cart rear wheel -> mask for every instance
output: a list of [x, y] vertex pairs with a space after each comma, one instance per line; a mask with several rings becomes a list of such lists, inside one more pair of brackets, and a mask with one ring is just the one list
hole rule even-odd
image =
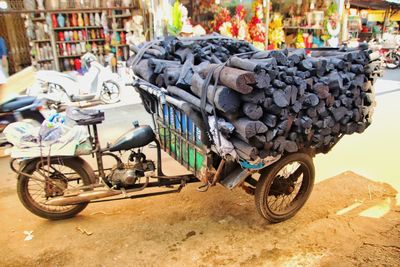
[[51, 206], [46, 204], [47, 200], [53, 197], [62, 196], [65, 189], [69, 189], [83, 185], [91, 185], [89, 172], [79, 162], [72, 158], [52, 157], [49, 162], [45, 160], [38, 164], [39, 160], [33, 160], [22, 169], [23, 173], [43, 178], [39, 173], [43, 173], [48, 177], [47, 182], [42, 182], [20, 174], [17, 183], [17, 192], [20, 200], [25, 207], [34, 214], [43, 218], [54, 220], [66, 219], [74, 216], [83, 210], [89, 203], [83, 203], [74, 205], [62, 206]]
[[295, 215], [303, 206], [310, 195], [313, 187], [315, 175], [315, 171], [312, 159], [309, 155], [302, 153], [297, 153], [286, 156], [263, 171], [257, 184], [255, 194], [256, 207], [259, 214], [272, 223], [277, 223], [288, 219]]

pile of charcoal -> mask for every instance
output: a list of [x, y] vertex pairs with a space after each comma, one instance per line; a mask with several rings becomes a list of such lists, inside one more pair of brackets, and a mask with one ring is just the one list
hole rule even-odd
[[258, 51], [244, 41], [212, 36], [195, 39], [184, 39], [168, 38], [143, 44], [138, 47], [131, 47], [137, 54], [133, 62], [134, 73], [151, 84], [167, 89], [169, 96], [189, 104], [199, 113], [213, 114], [234, 126], [235, 130], [225, 136], [233, 145], [241, 158], [249, 160], [286, 153], [292, 153], [305, 148], [312, 147], [322, 152], [334, 144], [345, 134], [362, 133], [371, 123], [374, 102], [373, 83], [382, 75], [381, 60], [378, 52], [372, 52], [365, 43], [356, 48], [322, 49], [307, 51], [303, 49], [290, 49], [266, 51]]

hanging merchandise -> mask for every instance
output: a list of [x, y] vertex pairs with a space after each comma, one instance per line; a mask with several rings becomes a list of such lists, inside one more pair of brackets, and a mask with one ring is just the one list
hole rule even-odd
[[[274, 13], [270, 22], [269, 27], [269, 42], [273, 45], [273, 49], [275, 49], [279, 48], [281, 44], [285, 42], [285, 34], [283, 28], [283, 16], [278, 13]], [[302, 43], [304, 44], [304, 39]]]
[[36, 0], [37, 2], [37, 6], [39, 10], [44, 10], [45, 9], [44, 6], [44, 0]]
[[52, 14], [51, 16], [51, 20], [53, 28], [57, 28], [58, 27], [57, 18], [56, 14]]
[[129, 55], [129, 48], [125, 46], [124, 48], [123, 46], [123, 60], [126, 61], [128, 59]]
[[73, 37], [74, 41], [80, 40], [79, 39], [78, 31], [74, 30], [73, 33]]
[[304, 33], [301, 30], [299, 31], [298, 32], [296, 36], [295, 43], [296, 48], [305, 48], [305, 44], [303, 34]]
[[81, 52], [81, 54], [83, 54], [87, 52], [86, 47], [86, 42], [80, 42]]
[[60, 41], [64, 41], [64, 32], [60, 31], [59, 33], [58, 31], [58, 40]]
[[99, 13], [95, 13], [95, 26], [101, 26], [101, 19]]
[[70, 68], [69, 60], [66, 58], [63, 60], [63, 63], [64, 71], [68, 71]]
[[232, 36], [231, 31], [232, 26], [230, 13], [227, 8], [222, 7], [218, 7], [217, 11], [214, 17], [214, 19], [211, 23], [212, 27], [215, 32], [219, 32], [224, 35], [227, 36]]
[[263, 22], [263, 9], [262, 2], [260, 1], [255, 1], [253, 5], [253, 10], [254, 14], [250, 22], [249, 23], [249, 31], [250, 37], [252, 40], [254, 46], [261, 50], [264, 50], [265, 48], [266, 34], [266, 30], [265, 26]]
[[66, 27], [71, 27], [71, 20], [69, 14], [65, 14], [65, 23]]
[[76, 55], [76, 48], [75, 44], [71, 44], [71, 55]]
[[120, 43], [122, 44], [126, 44], [125, 35], [126, 34], [122, 31], [120, 34]]
[[72, 27], [77, 27], [78, 25], [78, 21], [77, 16], [74, 12], [71, 16], [71, 21]]
[[108, 31], [109, 30], [108, 25], [107, 15], [105, 11], [103, 11], [101, 17], [100, 22], [101, 20], [101, 25], [105, 31]]
[[98, 50], [97, 44], [94, 42], [92, 44], [92, 52], [95, 54], [97, 54]]
[[96, 33], [94, 29], [92, 29], [91, 32], [90, 36], [92, 40], [93, 39], [96, 39]]
[[84, 21], [82, 17], [82, 15], [80, 12], [78, 15], [78, 25], [79, 27], [83, 27], [84, 25]]
[[60, 12], [57, 17], [58, 26], [62, 28], [65, 27], [65, 19], [64, 17]]
[[62, 44], [62, 48], [63, 54], [61, 55], [65, 56], [69, 55], [68, 54], [67, 50], [66, 45], [65, 43]]
[[181, 32], [183, 24], [182, 19], [182, 13], [181, 6], [182, 6], [179, 1], [175, 1], [172, 7], [171, 14], [171, 18], [168, 25], [168, 31], [171, 35], [175, 36], [179, 34]]
[[91, 45], [88, 41], [85, 46], [85, 50], [89, 52], [92, 50], [91, 47]]
[[66, 44], [67, 55], [70, 56], [72, 53], [71, 48], [71, 44], [69, 43]]
[[70, 58], [69, 60], [70, 70], [73, 70], [74, 68], [75, 63], [73, 58]]
[[89, 17], [90, 25], [91, 26], [95, 26], [95, 18], [93, 13], [90, 13]]
[[85, 13], [84, 16], [84, 22], [85, 26], [90, 26], [90, 23], [89, 14]]
[[120, 33], [118, 32], [116, 32], [115, 35], [115, 41], [117, 45], [121, 43]]
[[236, 14], [233, 20], [232, 29], [232, 36], [240, 40], [244, 40], [249, 41], [251, 42], [250, 37], [248, 30], [248, 26], [245, 20], [247, 13], [243, 5], [238, 5], [236, 8]]
[[338, 8], [337, 4], [334, 1], [329, 7], [327, 11], [326, 30], [327, 30], [330, 37], [327, 41], [330, 47], [338, 47], [339, 45], [339, 38], [338, 38], [340, 31], [340, 25], [339, 21]]
[[77, 43], [76, 46], [76, 53], [77, 55], [81, 55], [82, 54], [81, 43]]
[[64, 40], [66, 41], [70, 41], [69, 33], [70, 32], [66, 31], [62, 33], [64, 33]]

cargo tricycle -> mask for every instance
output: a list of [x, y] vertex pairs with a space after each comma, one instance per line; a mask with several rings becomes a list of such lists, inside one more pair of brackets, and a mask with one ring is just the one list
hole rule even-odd
[[[104, 119], [104, 112], [75, 109], [69, 119], [74, 120], [77, 125], [82, 125], [88, 128], [90, 149], [82, 150], [78, 147], [74, 156], [59, 156], [55, 155], [38, 157], [28, 159], [14, 158], [11, 162], [11, 167], [18, 175], [17, 189], [20, 200], [27, 209], [38, 216], [53, 220], [70, 218], [82, 211], [88, 204], [115, 200], [140, 198], [180, 192], [186, 184], [199, 182], [198, 191], [205, 192], [211, 187], [219, 184], [230, 190], [241, 188], [249, 194], [255, 196], [255, 205], [259, 214], [268, 221], [274, 223], [280, 222], [294, 216], [304, 205], [311, 193], [313, 187], [315, 174], [313, 156], [318, 152], [310, 148], [291, 154], [286, 154], [254, 163], [243, 160], [232, 160], [220, 157], [213, 147], [207, 144], [207, 137], [199, 119], [195, 116], [190, 107], [164, 94], [162, 89], [137, 78], [132, 85], [139, 92], [146, 110], [153, 118], [153, 127], [135, 122], [133, 128], [111, 144], [101, 148], [97, 127]], [[162, 149], [180, 164], [187, 168], [190, 174], [168, 176], [162, 170]], [[156, 161], [147, 158], [143, 151], [143, 147], [155, 144], [157, 157]], [[98, 169], [94, 169], [81, 157], [88, 154], [95, 156]], [[116, 163], [110, 168], [105, 168], [102, 160], [106, 157], [111, 157]], [[129, 159], [125, 163], [117, 152], [130, 151]]]

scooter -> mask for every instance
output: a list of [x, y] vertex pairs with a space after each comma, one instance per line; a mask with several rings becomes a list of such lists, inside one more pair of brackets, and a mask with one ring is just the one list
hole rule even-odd
[[90, 53], [86, 53], [81, 59], [83, 66], [89, 70], [82, 76], [73, 76], [68, 74], [55, 71], [47, 70], [38, 71], [36, 74], [37, 82], [31, 87], [27, 89], [27, 94], [45, 99], [50, 103], [58, 105], [64, 104], [69, 105], [74, 102], [89, 101], [100, 101], [106, 104], [117, 103], [120, 99], [120, 86], [118, 74], [114, 73], [108, 68], [99, 63], [94, 55]]
[[0, 149], [2, 150], [12, 145], [7, 141], [4, 135], [3, 131], [6, 127], [8, 125], [13, 122], [22, 121], [28, 122], [35, 125], [40, 125], [45, 119], [42, 113], [45, 105], [44, 101], [32, 96], [18, 96], [0, 105]]

